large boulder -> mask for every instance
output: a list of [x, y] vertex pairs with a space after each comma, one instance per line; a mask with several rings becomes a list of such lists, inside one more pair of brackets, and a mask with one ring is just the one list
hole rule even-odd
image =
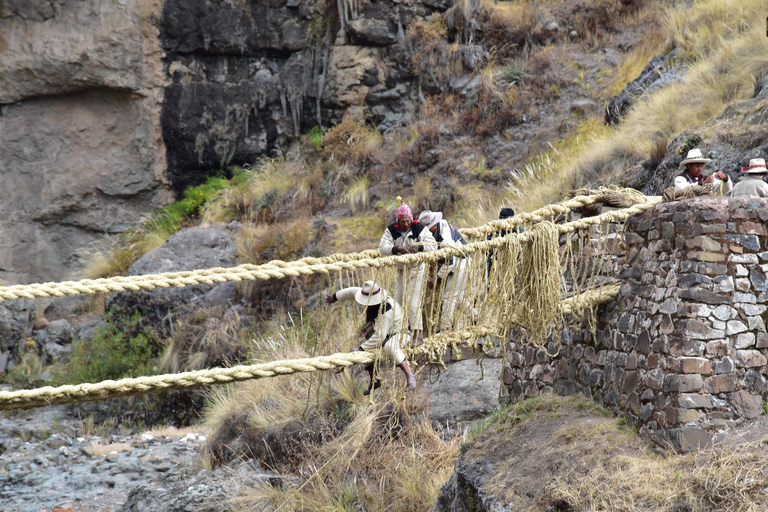
[[432, 381], [425, 379], [422, 383], [419, 393], [427, 399], [429, 404], [429, 415], [431, 420], [440, 424], [455, 423], [473, 420], [486, 415], [499, 407], [500, 374], [502, 367], [502, 360], [487, 358], [482, 361], [482, 369], [474, 359], [459, 361], [449, 364], [436, 380]]
[[[232, 234], [224, 225], [213, 225], [209, 227], [197, 227], [184, 229], [175, 234], [162, 246], [146, 254], [129, 269], [129, 276], [142, 275], [221, 267], [226, 268], [235, 266], [236, 249]], [[217, 285], [195, 285], [182, 287], [159, 288], [148, 291], [115, 293], [107, 298], [107, 308], [119, 317], [128, 317], [137, 312], [141, 315], [145, 325], [150, 325], [159, 335], [166, 335], [171, 332], [177, 315], [204, 297], [203, 306], [219, 305], [226, 306], [234, 299], [235, 290], [228, 282]], [[220, 287], [222, 292], [211, 292]], [[213, 300], [224, 304], [213, 304]]]

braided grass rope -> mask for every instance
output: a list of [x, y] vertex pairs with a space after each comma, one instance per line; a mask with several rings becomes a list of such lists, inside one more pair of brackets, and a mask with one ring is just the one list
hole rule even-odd
[[[294, 262], [273, 262], [263, 265], [247, 265], [226, 269], [220, 268], [183, 272], [61, 283], [0, 287], [0, 300], [25, 297], [57, 296], [132, 290], [261, 279], [269, 279], [322, 273], [339, 280], [339, 284], [360, 279], [357, 270], [372, 269], [372, 277], [390, 287], [396, 265], [416, 265], [452, 256], [467, 257], [478, 252], [471, 269], [472, 277], [466, 286], [469, 309], [474, 304], [481, 309], [482, 316], [471, 315], [467, 307], [457, 308], [456, 316], [463, 316], [464, 326], [469, 318], [491, 320], [489, 324], [464, 327], [458, 322], [455, 332], [428, 336], [423, 346], [411, 351], [411, 356], [422, 355], [429, 361], [439, 362], [447, 347], [467, 346], [483, 336], [505, 337], [512, 328], [521, 327], [535, 334], [537, 346], [542, 345], [552, 324], [564, 315], [576, 313], [613, 297], [604, 286], [558, 302], [561, 291], [562, 271], [559, 266], [558, 236], [584, 230], [603, 224], [620, 222], [659, 203], [662, 198], [649, 196], [644, 203], [563, 224], [541, 222], [524, 233], [509, 232], [504, 236], [473, 242], [462, 247], [400, 256], [374, 257], [379, 251], [366, 251], [352, 255], [335, 255], [324, 258], [307, 258]], [[200, 371], [89, 384], [13, 392], [0, 392], [0, 409], [36, 407], [56, 403], [91, 400], [151, 392], [157, 390], [178, 389], [303, 372], [321, 371], [375, 361], [376, 354], [356, 352], [313, 358], [272, 362], [258, 365]], [[487, 274], [485, 260], [491, 250], [495, 250], [494, 259], [493, 273]], [[570, 249], [565, 251], [567, 259], [581, 256]], [[590, 283], [582, 279], [578, 286]], [[546, 315], [550, 323], [540, 320]]]
[[622, 208], [626, 208], [635, 204], [646, 202], [646, 196], [637, 190], [629, 188], [620, 188], [616, 186], [609, 186], [607, 187], [601, 187], [597, 189], [588, 189], [584, 188], [575, 190], [571, 192], [571, 197], [582, 196], [588, 196], [594, 198], [594, 203], [601, 203], [607, 206]]
[[[368, 364], [376, 361], [379, 356], [374, 352], [362, 352], [358, 351], [318, 357], [276, 361], [253, 365], [242, 365], [229, 368], [217, 368], [172, 374], [124, 379], [55, 387], [50, 386], [29, 390], [0, 392], [0, 410], [35, 408], [48, 405], [89, 401], [169, 390], [175, 390], [301, 373], [347, 368], [356, 364]], [[501, 323], [491, 326], [472, 326], [455, 333], [441, 333], [425, 339], [423, 345], [407, 351], [411, 358], [421, 355], [425, 356], [428, 362], [442, 364], [442, 357], [448, 347], [470, 346], [483, 336], [498, 336], [506, 329]], [[612, 300], [618, 293], [619, 285], [610, 285], [586, 292], [595, 305]], [[563, 312], [570, 311], [570, 305], [576, 298], [572, 297], [561, 302], [560, 307]]]
[[528, 328], [531, 344], [538, 346], [542, 345], [560, 318], [558, 305], [562, 278], [562, 268], [558, 259], [559, 243], [559, 231], [555, 224], [545, 221], [533, 226], [529, 232], [531, 239], [526, 251], [524, 251], [519, 276], [522, 295], [517, 314], [517, 321]]
[[[460, 249], [448, 248], [422, 253], [374, 258], [364, 258], [360, 252], [351, 260], [342, 261], [338, 254], [339, 261], [310, 264], [306, 262], [299, 265], [277, 265], [272, 263], [261, 265], [242, 265], [230, 268], [214, 268], [189, 271], [87, 280], [0, 287], [0, 301], [10, 299], [61, 296], [126, 291], [134, 291], [205, 284], [209, 285], [232, 281], [267, 280], [349, 270], [390, 267], [400, 264], [409, 265], [436, 261], [449, 256], [462, 256], [499, 247], [505, 244], [509, 236], [519, 236], [521, 242], [530, 240], [530, 231], [522, 234], [511, 233], [507, 236], [474, 242], [464, 246]], [[657, 197], [648, 197], [647, 201], [630, 207], [567, 223], [557, 225], [560, 233], [567, 233], [605, 222], [618, 222], [647, 209], [662, 201]]]
[[646, 202], [651, 198], [634, 189], [613, 187], [601, 187], [597, 189], [579, 189], [571, 199], [543, 207], [532, 212], [520, 213], [511, 218], [502, 220], [495, 220], [474, 228], [462, 228], [460, 233], [468, 239], [478, 239], [503, 230], [509, 230], [526, 223], [531, 223], [553, 218], [558, 215], [564, 215], [576, 208], [580, 208], [598, 203], [604, 203], [613, 206], [620, 202], [619, 196], [624, 198], [622, 208]]
[[694, 186], [690, 186], [681, 190], [676, 190], [675, 187], [669, 187], [663, 190], [662, 193], [663, 202], [668, 202], [692, 198], [707, 195], [713, 195], [714, 190], [711, 184], [704, 184], [706, 185]]
[[174, 374], [103, 381], [95, 384], [90, 383], [55, 387], [49, 386], [35, 389], [10, 392], [0, 392], [0, 409], [29, 408], [55, 404], [103, 399], [120, 396], [127, 396], [165, 390], [184, 389], [214, 384], [219, 384], [299, 373], [345, 368], [357, 364], [368, 364], [375, 360], [377, 354], [368, 352], [350, 352], [312, 358], [276, 361], [260, 364], [227, 368], [217, 368]]

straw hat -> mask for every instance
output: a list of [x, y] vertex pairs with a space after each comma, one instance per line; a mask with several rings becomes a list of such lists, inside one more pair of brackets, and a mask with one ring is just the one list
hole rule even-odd
[[360, 304], [366, 306], [371, 306], [381, 304], [381, 302], [387, 298], [386, 292], [377, 284], [373, 281], [366, 281], [355, 295], [355, 300]]
[[754, 159], [750, 159], [749, 166], [741, 169], [741, 172], [752, 174], [757, 174], [764, 173], [768, 172], [766, 165], [765, 160], [761, 158]]
[[419, 215], [418, 223], [423, 225], [427, 228], [430, 228], [439, 222], [443, 217], [441, 212], [433, 212], [429, 210], [425, 210]]
[[705, 164], [711, 162], [711, 159], [705, 158], [703, 156], [700, 149], [694, 148], [689, 151], [686, 158], [679, 165], [682, 167], [690, 163], [701, 163]]

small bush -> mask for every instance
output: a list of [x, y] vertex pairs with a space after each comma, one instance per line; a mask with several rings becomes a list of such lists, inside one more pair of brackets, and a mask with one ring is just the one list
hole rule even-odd
[[358, 211], [367, 209], [369, 201], [369, 181], [367, 176], [362, 176], [347, 186], [344, 195], [344, 202], [354, 211]]
[[316, 151], [321, 152], [323, 151], [323, 137], [324, 135], [321, 128], [318, 126], [314, 126], [309, 132], [307, 136], [307, 140], [311, 147], [315, 149]]
[[156, 373], [156, 359], [162, 348], [161, 343], [155, 339], [148, 327], [141, 325], [141, 316], [137, 313], [129, 318], [114, 319], [111, 314], [107, 314], [107, 327], [95, 331], [93, 339], [79, 339], [74, 341], [71, 355], [68, 363], [58, 365], [53, 371], [53, 380], [58, 384], [77, 384], [87, 382], [95, 382], [132, 376], [152, 375]]
[[326, 157], [340, 163], [358, 164], [364, 161], [374, 153], [382, 144], [383, 138], [377, 130], [362, 123], [357, 123], [352, 117], [347, 116], [341, 122], [330, 129], [322, 138], [323, 152]]
[[434, 14], [430, 21], [422, 20], [417, 20], [410, 24], [406, 36], [405, 53], [409, 61], [411, 70], [416, 77], [423, 77], [423, 84], [437, 86], [448, 82], [452, 76], [462, 73], [462, 65], [458, 45], [447, 43], [447, 28], [439, 14]]
[[512, 83], [516, 83], [521, 81], [526, 75], [523, 69], [521, 62], [516, 59], [504, 68], [504, 77], [507, 82]]

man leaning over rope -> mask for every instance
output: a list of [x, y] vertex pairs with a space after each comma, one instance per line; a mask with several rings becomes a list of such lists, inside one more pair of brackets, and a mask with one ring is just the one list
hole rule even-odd
[[[438, 261], [437, 281], [431, 285], [439, 285], [444, 284], [438, 328], [443, 331], [453, 328], [453, 318], [456, 307], [466, 286], [468, 274], [468, 257], [452, 256]], [[449, 224], [443, 217], [442, 213], [425, 210], [420, 215], [418, 220], [419, 224], [424, 225], [429, 229], [440, 248], [449, 247], [460, 248], [467, 243], [458, 230]]]
[[705, 164], [710, 163], [712, 159], [704, 158], [700, 149], [694, 148], [689, 151], [686, 158], [680, 163], [680, 167], [685, 167], [683, 173], [676, 177], [674, 181], [675, 192], [681, 191], [693, 186], [698, 186], [712, 184], [712, 191], [719, 192], [725, 195], [729, 193], [733, 187], [733, 183], [725, 173], [719, 171], [712, 175], [708, 176], [702, 175], [702, 171]]
[[[384, 351], [405, 374], [407, 379], [406, 391], [410, 391], [416, 388], [416, 378], [410, 369], [401, 347], [408, 343], [408, 335], [400, 330], [403, 323], [403, 311], [401, 307], [386, 291], [373, 281], [367, 281], [360, 287], [350, 287], [342, 289], [325, 297], [325, 303], [332, 304], [338, 301], [349, 301], [354, 300], [365, 307], [365, 323], [360, 331], [360, 346], [354, 350], [368, 351], [376, 350], [383, 345]], [[371, 364], [366, 366], [370, 379], [369, 388], [362, 394], [367, 395], [382, 385], [379, 380], [374, 378], [374, 368]]]
[[[396, 212], [396, 222], [386, 228], [380, 242], [379, 250], [383, 256], [408, 254], [426, 251], [433, 251], [437, 249], [437, 243], [429, 230], [414, 220], [410, 207], [399, 196], [398, 199], [401, 203]], [[426, 271], [426, 263], [416, 263], [406, 268], [402, 265], [397, 265], [397, 283], [396, 300], [398, 304], [403, 304], [407, 310], [410, 328], [413, 332], [413, 340], [415, 344], [420, 343], [423, 326], [422, 312], [423, 284]]]

